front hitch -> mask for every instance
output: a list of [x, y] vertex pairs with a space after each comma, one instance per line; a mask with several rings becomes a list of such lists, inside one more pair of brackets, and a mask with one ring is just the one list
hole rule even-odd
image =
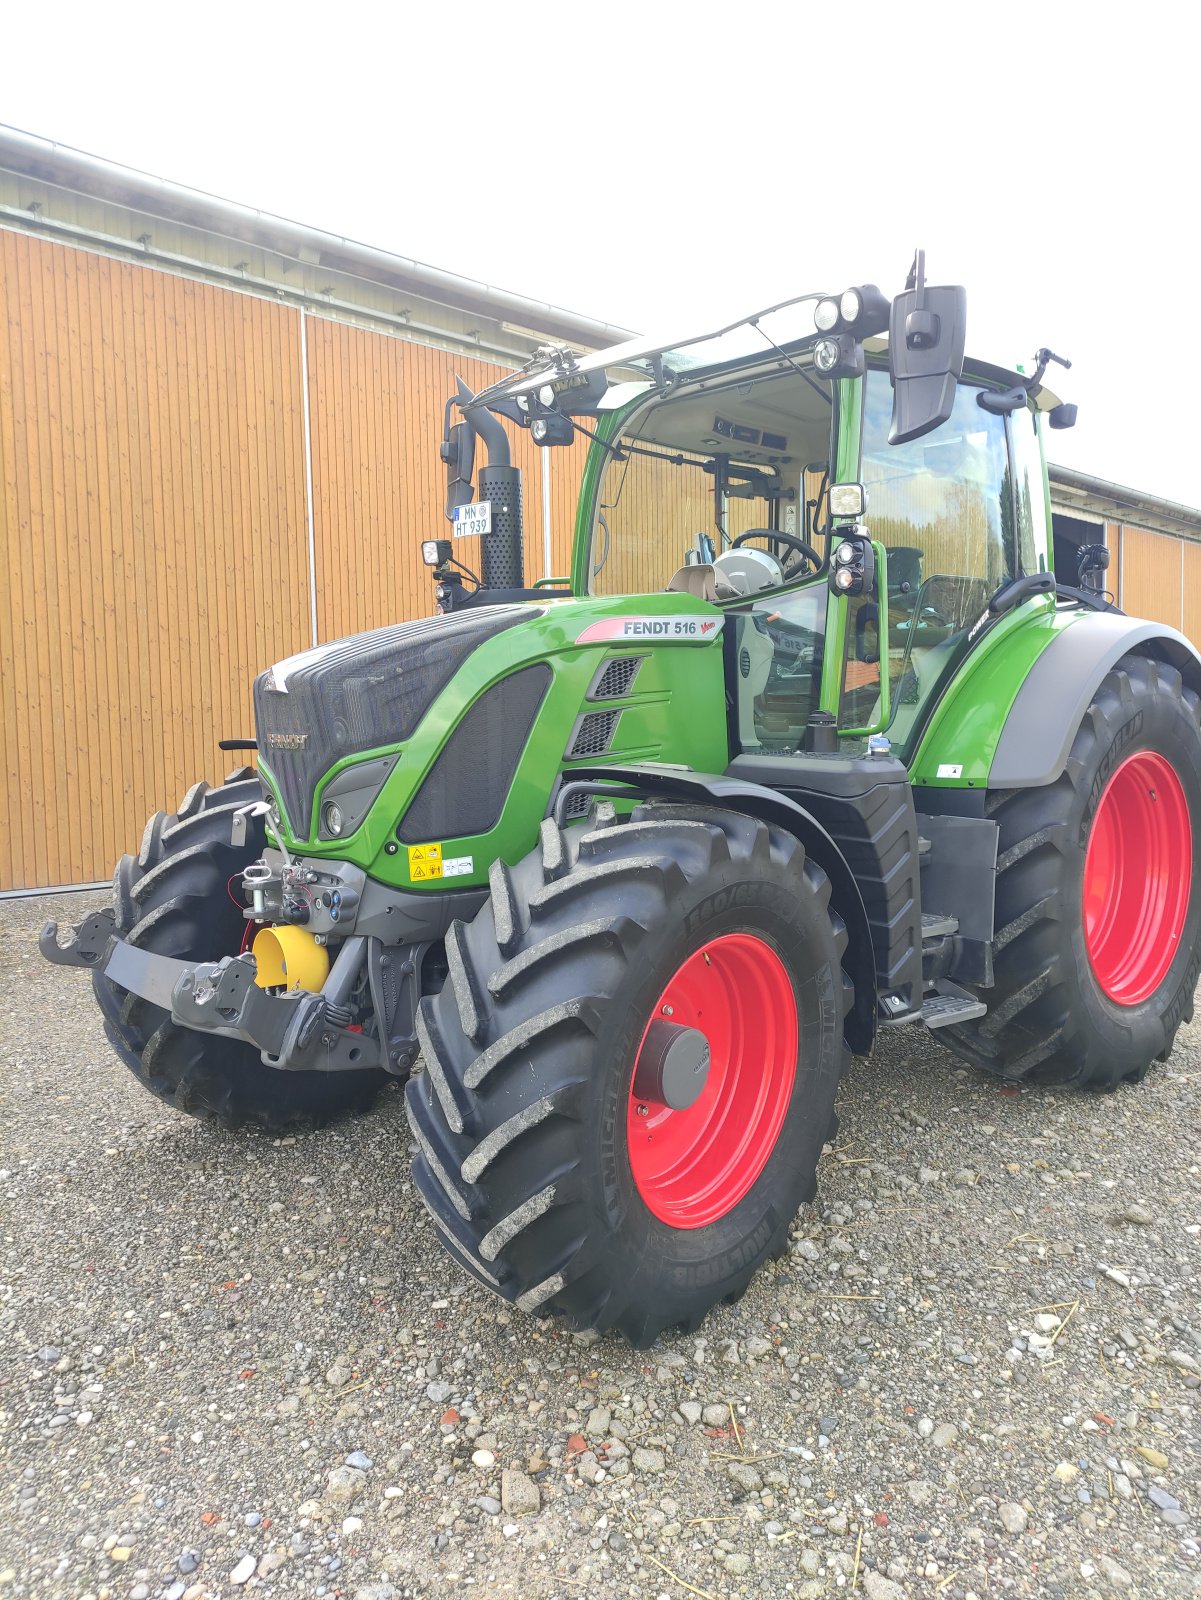
[[364, 939], [348, 939], [322, 993], [298, 990], [279, 995], [257, 986], [254, 958], [242, 955], [211, 963], [190, 963], [138, 948], [116, 935], [113, 910], [106, 908], [85, 917], [64, 944], [59, 944], [57, 923], [47, 922], [39, 937], [39, 950], [50, 963], [101, 971], [110, 981], [169, 1012], [174, 1022], [190, 1029], [246, 1040], [255, 1045], [267, 1065], [289, 1071], [359, 1071], [383, 1066], [396, 1073], [406, 1070], [412, 1059], [393, 1051], [385, 1062], [377, 1039], [347, 1025], [348, 1013], [341, 1002], [360, 972], [366, 955]]

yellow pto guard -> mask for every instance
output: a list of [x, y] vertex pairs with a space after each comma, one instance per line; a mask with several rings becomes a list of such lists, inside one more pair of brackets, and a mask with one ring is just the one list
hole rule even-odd
[[281, 987], [290, 990], [302, 989], [314, 992], [321, 990], [329, 971], [328, 951], [316, 942], [312, 934], [298, 927], [285, 925], [263, 929], [256, 935], [252, 948], [257, 966], [256, 985], [267, 989]]

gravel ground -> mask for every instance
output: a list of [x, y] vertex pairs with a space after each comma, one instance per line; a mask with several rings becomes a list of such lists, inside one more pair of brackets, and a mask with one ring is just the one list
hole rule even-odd
[[0, 1597], [199, 1600], [243, 1593], [387, 1600], [455, 1592], [513, 1596], [868, 1596], [1190, 1596], [1201, 1583], [1201, 1167], [1201, 1027], [1185, 1029], [1169, 1066], [1108, 1098], [1007, 1090], [964, 1070], [916, 1032], [889, 1036], [844, 1086], [839, 1147], [825, 1159], [820, 1204], [799, 1216], [792, 1253], [692, 1337], [671, 1337], [643, 1353], [516, 1315], [464, 1281], [441, 1253], [407, 1185], [408, 1136], [396, 1092], [368, 1119], [294, 1142], [222, 1134], [159, 1107], [108, 1053], [85, 975], [43, 965], [32, 939], [47, 914], [67, 921], [98, 901], [81, 896], [0, 903], [0, 1205]]

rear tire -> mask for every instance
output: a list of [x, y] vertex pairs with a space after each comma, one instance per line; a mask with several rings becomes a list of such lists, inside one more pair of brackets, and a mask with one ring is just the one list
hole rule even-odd
[[[740, 1296], [760, 1264], [786, 1247], [788, 1226], [801, 1203], [813, 1197], [821, 1148], [832, 1131], [834, 1099], [844, 1060], [843, 1025], [852, 990], [841, 968], [846, 931], [829, 907], [830, 883], [793, 836], [741, 815], [705, 808], [643, 805], [624, 826], [602, 805], [583, 829], [543, 824], [541, 847], [513, 868], [493, 865], [490, 900], [470, 924], [454, 924], [446, 941], [450, 975], [441, 994], [422, 1000], [417, 1027], [427, 1067], [406, 1088], [407, 1111], [418, 1146], [413, 1177], [452, 1257], [478, 1280], [524, 1310], [563, 1313], [577, 1328], [616, 1329], [641, 1348], [674, 1323], [694, 1328], [717, 1301]], [[714, 1051], [700, 1099], [675, 1113], [632, 1085], [648, 1027], [674, 983], [712, 951], [713, 1013], [726, 1007], [727, 1039], [750, 1040], [751, 1049]], [[691, 1113], [697, 1133], [682, 1140], [672, 1182], [641, 1148], [640, 1129], [666, 1143], [669, 1118]], [[753, 1115], [728, 1114], [740, 1093], [756, 1102]]]
[[1047, 787], [995, 792], [988, 798], [988, 814], [1001, 826], [996, 893], [995, 987], [977, 991], [990, 1010], [974, 1023], [939, 1030], [936, 1036], [966, 1061], [1009, 1080], [1110, 1090], [1125, 1080], [1140, 1081], [1154, 1061], [1167, 1059], [1180, 1023], [1190, 1020], [1201, 957], [1201, 702], [1173, 667], [1133, 655], [1108, 674], [1081, 722], [1063, 776]]
[[[166, 1011], [132, 994], [97, 972], [92, 981], [110, 1043], [144, 1087], [174, 1109], [233, 1128], [249, 1124], [275, 1135], [320, 1125], [343, 1113], [367, 1110], [389, 1076], [381, 1071], [322, 1074], [278, 1071], [264, 1064], [254, 1045], [176, 1026]], [[158, 813], [147, 822], [140, 852], [122, 857], [114, 877], [115, 928], [133, 946], [181, 960], [211, 961], [239, 952], [246, 926], [232, 880], [262, 853], [266, 841], [262, 820], [250, 819], [245, 846], [230, 844], [233, 813], [262, 797], [262, 790], [252, 768], [241, 768], [214, 790], [202, 782], [190, 789], [175, 816]]]

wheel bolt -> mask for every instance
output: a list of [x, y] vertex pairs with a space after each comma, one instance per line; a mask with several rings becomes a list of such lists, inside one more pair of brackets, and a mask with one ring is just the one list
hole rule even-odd
[[645, 1118], [650, 1114], [647, 1105], [640, 1103], [637, 1107], [637, 1115], [640, 1117]]
[[674, 1008], [670, 1004], [662, 1006], [662, 1014], [669, 1016], [674, 1015]]

